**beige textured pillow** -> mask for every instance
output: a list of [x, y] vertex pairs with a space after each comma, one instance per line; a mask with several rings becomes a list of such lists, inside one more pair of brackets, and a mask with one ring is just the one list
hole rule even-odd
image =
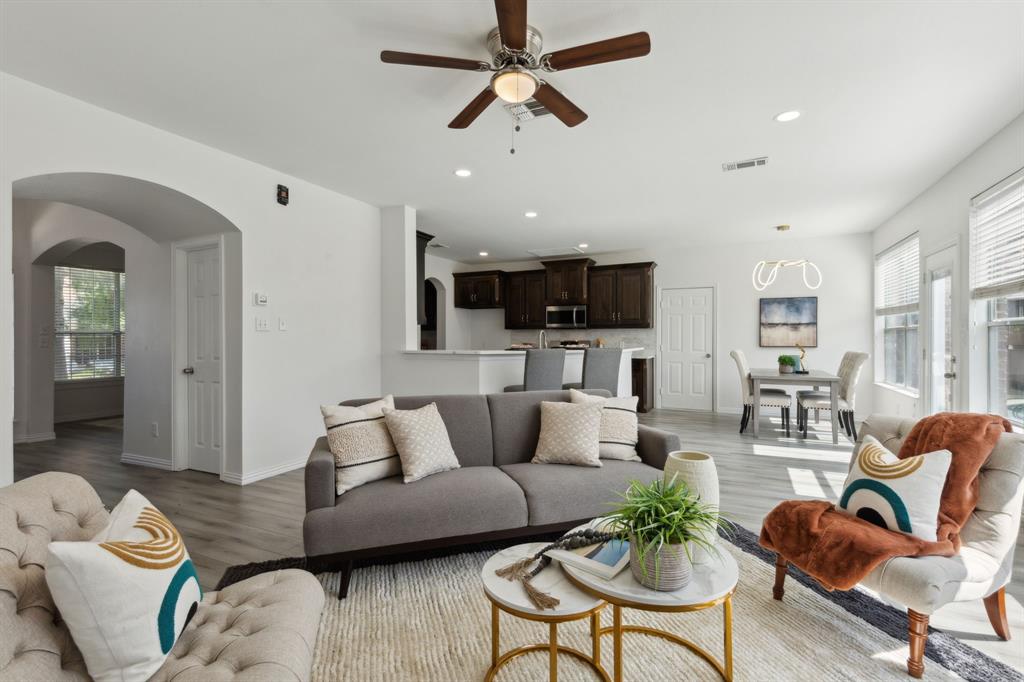
[[532, 461], [536, 463], [556, 463], [598, 467], [602, 466], [599, 456], [599, 438], [602, 410], [601, 405], [591, 403], [579, 404], [542, 401], [541, 406], [541, 430], [535, 455]]
[[399, 454], [405, 483], [410, 483], [436, 473], [460, 468], [459, 462], [452, 448], [447, 429], [435, 403], [431, 403], [421, 408], [413, 410], [398, 410], [386, 408], [383, 410], [388, 428], [395, 443]]
[[570, 389], [570, 401], [575, 404], [597, 404], [602, 406], [602, 410], [599, 440], [600, 457], [604, 459], [631, 461], [641, 461], [636, 449], [638, 439], [637, 396], [607, 398], [587, 394], [581, 391]]
[[340, 495], [354, 488], [373, 481], [401, 474], [401, 462], [385, 421], [383, 409], [394, 409], [393, 397], [389, 395], [382, 399], [358, 407], [344, 406], [321, 406], [330, 449], [335, 457], [337, 494]]

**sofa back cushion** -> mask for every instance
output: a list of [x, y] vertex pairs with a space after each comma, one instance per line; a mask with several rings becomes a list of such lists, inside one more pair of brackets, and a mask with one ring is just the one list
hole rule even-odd
[[25, 479], [0, 490], [0, 679], [23, 680], [36, 679], [89, 680], [84, 662], [53, 602], [43, 574], [50, 541], [81, 541], [90, 539], [107, 524], [108, 515], [95, 491], [83, 478], [69, 473], [48, 472]]
[[[528, 462], [532, 461], [538, 442], [541, 423], [541, 403], [545, 401], [554, 402], [570, 402], [570, 394], [568, 390], [560, 391], [530, 391], [493, 394], [486, 396], [490, 411], [490, 421], [493, 432], [494, 464], [498, 466]], [[584, 391], [589, 394], [611, 397], [608, 391], [598, 389]]]
[[[439, 395], [437, 396], [394, 396], [394, 407], [399, 410], [414, 410], [435, 402], [447, 429], [452, 447], [461, 466], [494, 466], [491, 419], [486, 395]], [[376, 398], [343, 401], [342, 405], [357, 406], [376, 400]]]

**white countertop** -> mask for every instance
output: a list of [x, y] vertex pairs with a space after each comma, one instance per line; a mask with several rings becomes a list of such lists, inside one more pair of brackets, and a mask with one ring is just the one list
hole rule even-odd
[[[454, 355], [461, 356], [521, 356], [525, 355], [525, 350], [413, 350], [404, 350], [403, 354], [431, 356], [450, 356]], [[644, 350], [642, 347], [633, 347], [629, 348], [622, 348], [623, 352], [635, 353]], [[566, 354], [581, 354], [585, 351], [581, 349], [567, 349]]]

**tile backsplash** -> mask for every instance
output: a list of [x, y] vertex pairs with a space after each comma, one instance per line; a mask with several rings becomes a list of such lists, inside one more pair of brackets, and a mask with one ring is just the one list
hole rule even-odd
[[[603, 338], [606, 347], [636, 347], [644, 349], [636, 353], [635, 357], [653, 356], [656, 352], [656, 334], [654, 329], [626, 329], [622, 330], [608, 329], [548, 329], [546, 335], [548, 345], [554, 345], [564, 340], [585, 339], [590, 341], [593, 346], [597, 338]], [[537, 343], [539, 330], [514, 330], [509, 333], [513, 343], [523, 343], [528, 342]]]

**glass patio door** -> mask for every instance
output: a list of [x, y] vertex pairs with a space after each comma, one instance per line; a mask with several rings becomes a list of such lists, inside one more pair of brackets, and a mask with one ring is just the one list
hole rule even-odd
[[954, 245], [928, 256], [925, 261], [926, 325], [924, 351], [927, 404], [928, 413], [957, 410], [958, 402], [957, 380], [958, 376], [958, 335], [956, 331], [956, 285], [958, 270], [958, 247]]

